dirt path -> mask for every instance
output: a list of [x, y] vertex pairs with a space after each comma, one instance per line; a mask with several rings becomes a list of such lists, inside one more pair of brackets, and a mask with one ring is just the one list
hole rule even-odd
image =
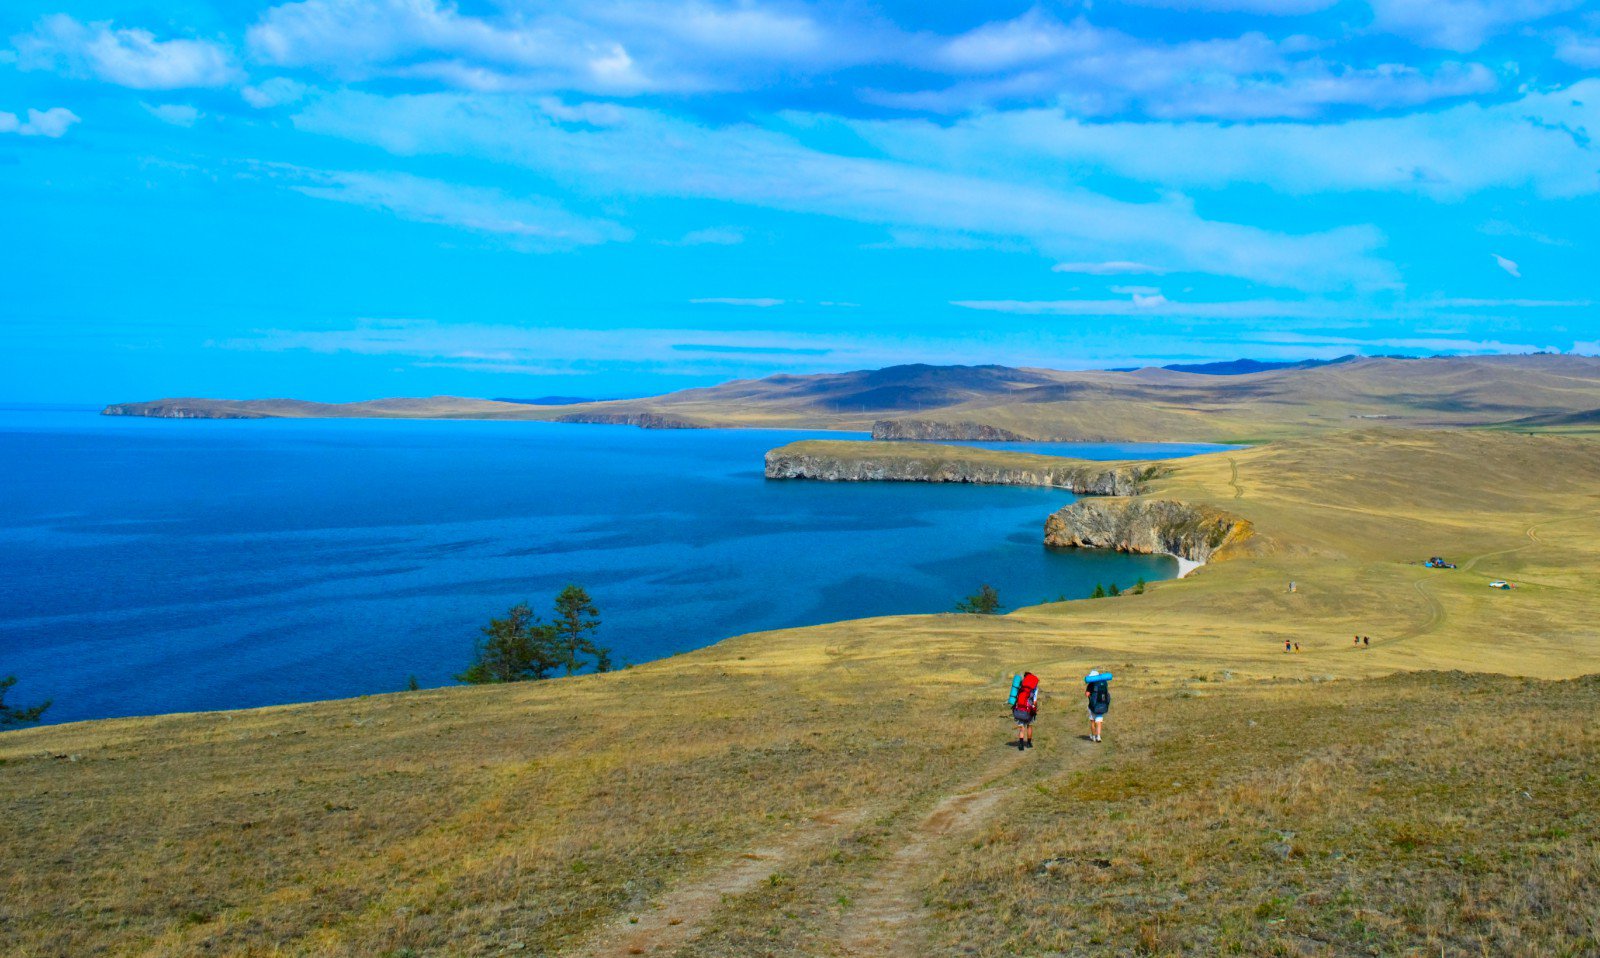
[[1236, 459], [1229, 458], [1230, 474], [1229, 484], [1234, 490], [1234, 499], [1238, 500], [1243, 498], [1244, 494], [1243, 488], [1239, 481], [1239, 473]]
[[874, 873], [870, 889], [846, 915], [847, 925], [841, 937], [842, 953], [851, 956], [919, 956], [924, 954], [919, 928], [923, 909], [918, 878], [944, 839], [970, 832], [987, 820], [1012, 788], [1003, 786], [989, 786], [946, 796], [904, 837], [898, 849]]
[[741, 854], [731, 864], [674, 888], [645, 907], [621, 912], [618, 917], [564, 953], [575, 956], [627, 956], [671, 953], [693, 939], [725, 897], [749, 893], [775, 873], [868, 816], [870, 808], [816, 817], [775, 843]]

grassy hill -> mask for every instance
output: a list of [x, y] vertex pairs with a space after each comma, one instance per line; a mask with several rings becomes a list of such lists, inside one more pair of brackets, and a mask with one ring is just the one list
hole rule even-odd
[[[1140, 596], [1030, 606], [1000, 617], [941, 615], [863, 620], [745, 637], [619, 673], [497, 688], [443, 689], [239, 712], [80, 723], [0, 734], [0, 931], [9, 955], [676, 955], [1595, 954], [1600, 825], [1591, 800], [1600, 777], [1600, 682], [1583, 676], [1600, 671], [1600, 444], [1584, 438], [1494, 431], [1362, 429], [1175, 461], [1150, 494], [1225, 507], [1255, 524], [1248, 548]], [[1006, 749], [1005, 677], [1026, 666], [1045, 678], [1037, 749]], [[1082, 742], [1079, 676], [1092, 665], [1118, 673], [1106, 744]], [[1417, 560], [1439, 553], [1461, 563], [1457, 571], [1422, 569]]]
[[[1600, 358], [1563, 355], [1416, 358], [1370, 358], [1225, 376], [1158, 368], [1129, 371], [1063, 371], [992, 366], [908, 366], [812, 376], [779, 375], [644, 399], [548, 406], [442, 397], [343, 404], [307, 403], [289, 400], [163, 400], [110, 406], [107, 413], [157, 416], [485, 418], [626, 422], [678, 426], [748, 426], [867, 430], [882, 419], [988, 426], [1038, 440], [1139, 441], [1248, 441], [1349, 429], [1365, 419], [1423, 427], [1497, 424], [1534, 417], [1558, 417], [1600, 409]], [[1536, 419], [1518, 428], [1544, 428]]]

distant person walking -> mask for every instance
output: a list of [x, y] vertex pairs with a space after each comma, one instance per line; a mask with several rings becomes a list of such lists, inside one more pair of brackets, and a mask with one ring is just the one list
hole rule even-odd
[[1292, 651], [1291, 641], [1286, 639], [1284, 645], [1284, 652], [1288, 653]]
[[1370, 638], [1363, 635], [1362, 640], [1362, 644], [1364, 648], [1369, 647], [1370, 645]]
[[1019, 751], [1033, 747], [1033, 724], [1038, 712], [1039, 677], [1030, 672], [1025, 672], [1019, 675], [1014, 676], [1008, 703], [1012, 710], [1012, 716], [1017, 726], [1018, 737], [1015, 744]]
[[1091, 741], [1101, 743], [1104, 719], [1110, 705], [1109, 683], [1113, 677], [1111, 673], [1093, 670], [1085, 677], [1087, 702]]

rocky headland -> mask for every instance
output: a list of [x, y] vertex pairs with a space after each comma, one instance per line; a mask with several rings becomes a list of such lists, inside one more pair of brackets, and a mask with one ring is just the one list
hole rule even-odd
[[1056, 487], [1085, 495], [1123, 496], [1136, 495], [1149, 480], [1161, 474], [1165, 467], [1160, 464], [1099, 463], [1045, 456], [917, 444], [880, 447], [875, 444], [850, 441], [811, 440], [792, 444], [767, 452], [764, 471], [768, 479], [807, 479], [825, 481], [885, 481], [962, 483]]
[[918, 419], [892, 419], [875, 421], [872, 428], [872, 439], [879, 440], [1021, 442], [1035, 441], [1032, 437], [1009, 430], [979, 422], [942, 422]]
[[1117, 551], [1150, 554], [1169, 554], [1194, 563], [1206, 563], [1219, 551], [1252, 535], [1250, 521], [1214, 508], [1167, 499], [1104, 498], [1079, 500], [1049, 516], [1045, 524], [1044, 544], [1052, 547], [1113, 549]]
[[110, 404], [102, 409], [101, 414], [107, 416], [123, 416], [188, 419], [250, 419], [271, 418], [271, 414], [253, 410], [241, 404], [228, 401], [206, 400], [171, 399], [145, 402]]

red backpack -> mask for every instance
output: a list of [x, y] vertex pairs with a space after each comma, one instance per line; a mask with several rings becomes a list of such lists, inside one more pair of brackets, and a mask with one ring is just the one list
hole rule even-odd
[[1039, 677], [1030, 672], [1025, 672], [1018, 689], [1014, 707], [1025, 709], [1032, 713], [1037, 713], [1036, 697], [1039, 684]]

